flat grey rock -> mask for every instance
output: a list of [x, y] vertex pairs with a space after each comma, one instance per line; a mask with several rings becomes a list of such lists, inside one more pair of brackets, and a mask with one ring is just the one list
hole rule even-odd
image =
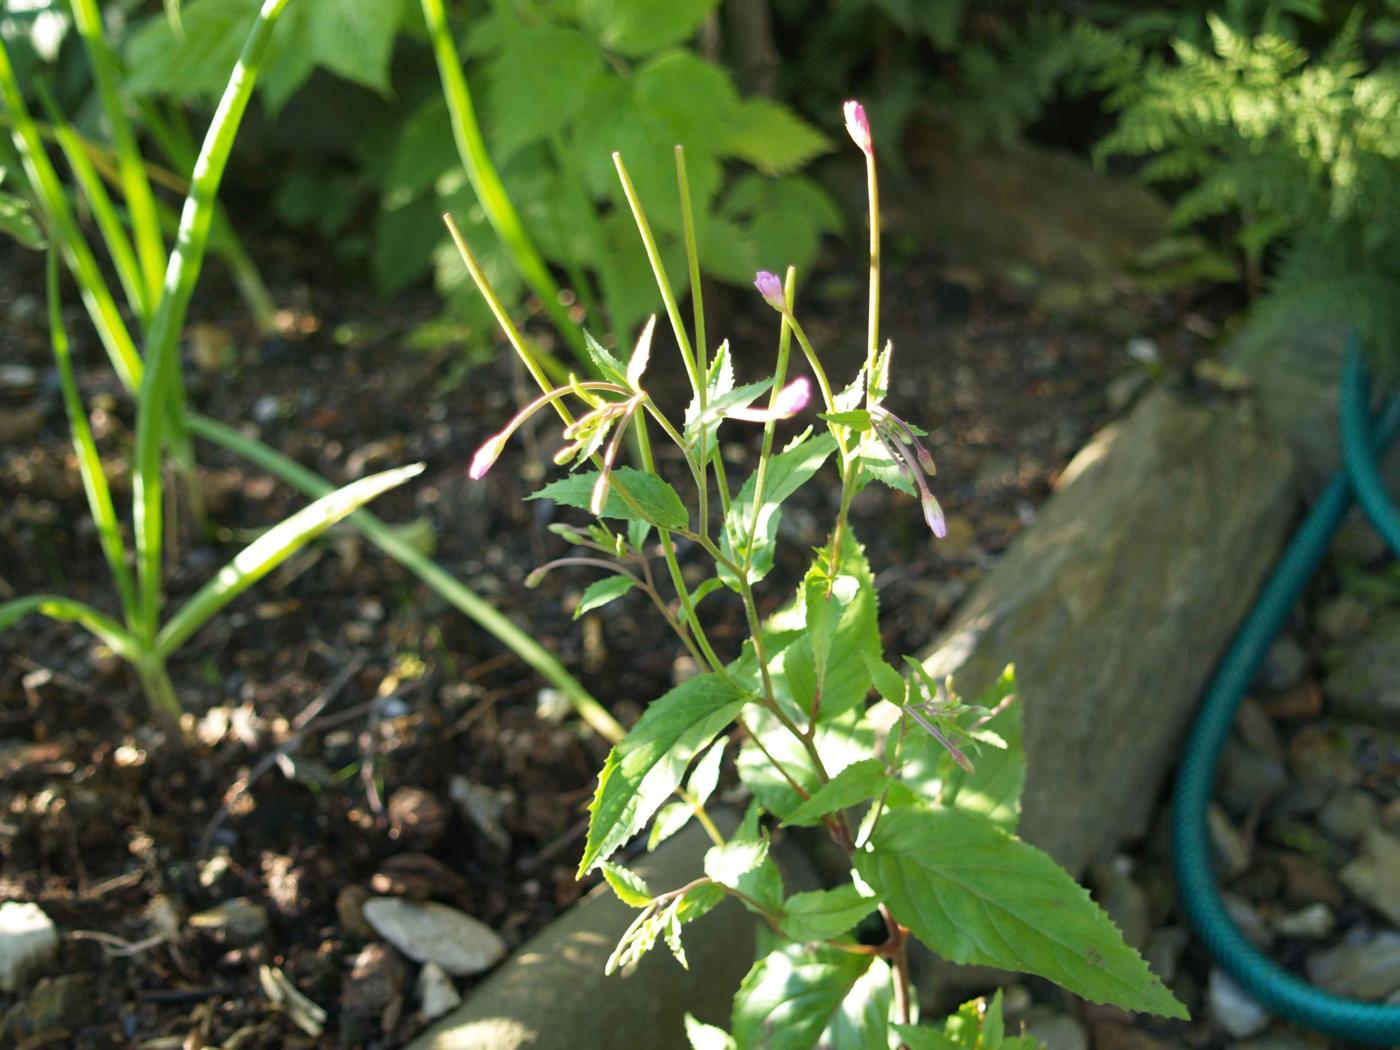
[[0, 905], [0, 991], [11, 993], [19, 989], [35, 971], [41, 968], [57, 955], [60, 945], [58, 932], [53, 922], [35, 902], [7, 901]]
[[1029, 765], [1020, 832], [1076, 874], [1117, 844], [1141, 835], [1209, 674], [1281, 548], [1297, 507], [1294, 459], [1284, 441], [1258, 424], [1248, 400], [1198, 403], [1163, 388], [1146, 395], [1125, 420], [1102, 431], [1072, 461], [1040, 515], [972, 594], [923, 661], [934, 677], [952, 674], [963, 696], [976, 696], [1012, 661], [1016, 663]]
[[409, 958], [421, 963], [435, 963], [449, 974], [460, 976], [474, 975], [490, 969], [507, 954], [507, 946], [495, 931], [480, 921], [446, 905], [430, 901], [414, 901], [396, 897], [378, 897], [367, 900], [363, 906], [363, 917], [373, 930]]
[[[607, 886], [600, 886], [519, 949], [503, 966], [468, 994], [466, 1001], [413, 1043], [408, 1050], [644, 1050], [689, 1050], [682, 1023], [686, 1010], [709, 1022], [727, 1025], [734, 991], [753, 962], [754, 937], [752, 920], [732, 899], [685, 928], [684, 941], [690, 969], [683, 969], [663, 946], [653, 949], [629, 976], [604, 976], [605, 961], [637, 912], [616, 900]], [[629, 864], [656, 890], [681, 886], [699, 874], [709, 840], [694, 822], [651, 854]], [[735, 826], [733, 814], [716, 813], [724, 831]]]

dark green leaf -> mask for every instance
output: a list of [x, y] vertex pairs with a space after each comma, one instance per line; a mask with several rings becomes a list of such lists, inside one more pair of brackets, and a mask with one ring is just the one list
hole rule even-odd
[[725, 151], [744, 160], [768, 175], [783, 175], [804, 165], [814, 157], [829, 150], [832, 146], [826, 137], [782, 104], [761, 98], [744, 101], [731, 121], [729, 137], [725, 141]]
[[867, 883], [884, 897], [892, 912], [937, 954], [958, 963], [990, 966], [1044, 976], [1086, 999], [1177, 1018], [1188, 1017], [1185, 1010], [1153, 974], [1091, 897], [1045, 854], [1005, 832], [986, 816], [954, 809], [892, 809], [882, 818], [867, 850], [856, 855], [856, 868]]
[[[781, 503], [812, 477], [837, 447], [830, 434], [821, 434], [791, 446], [770, 458], [761, 505], [757, 508], [756, 519], [753, 504], [756, 485], [756, 474], [749, 477], [732, 503], [726, 519], [722, 547], [725, 554], [736, 560], [747, 547], [750, 530], [754, 533], [752, 559], [749, 574], [750, 583], [760, 581], [771, 568]], [[738, 582], [730, 571], [720, 567], [721, 579], [737, 590]]]
[[801, 942], [826, 940], [844, 934], [875, 909], [879, 902], [878, 898], [864, 896], [853, 884], [830, 890], [806, 892], [792, 895], [784, 904], [784, 914], [780, 924], [780, 932], [792, 940]]
[[717, 6], [718, 0], [667, 0], [663, 4], [652, 0], [582, 0], [581, 10], [585, 23], [605, 47], [630, 56], [646, 55], [660, 48], [683, 42], [693, 35], [710, 12]]

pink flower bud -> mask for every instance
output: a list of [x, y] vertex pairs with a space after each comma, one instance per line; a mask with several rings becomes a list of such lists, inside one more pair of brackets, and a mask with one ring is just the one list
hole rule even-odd
[[468, 470], [468, 476], [473, 480], [480, 480], [490, 469], [503, 450], [506, 442], [506, 435], [503, 433], [495, 435], [479, 448], [473, 457]]
[[848, 133], [857, 146], [869, 157], [873, 157], [873, 146], [870, 127], [864, 108], [859, 101], [849, 100], [844, 103], [843, 110]]
[[775, 309], [781, 312], [786, 312], [786, 302], [781, 279], [776, 274], [766, 271], [759, 271], [756, 275], [754, 284], [766, 302]]
[[799, 377], [781, 389], [774, 400], [771, 408], [764, 409], [744, 408], [734, 408], [727, 413], [728, 418], [750, 422], [765, 423], [771, 420], [787, 419], [801, 412], [811, 400], [811, 383], [807, 377]]
[[921, 502], [926, 523], [936, 538], [942, 539], [946, 537], [947, 531], [946, 522], [943, 510], [931, 492], [925, 490], [922, 494]]

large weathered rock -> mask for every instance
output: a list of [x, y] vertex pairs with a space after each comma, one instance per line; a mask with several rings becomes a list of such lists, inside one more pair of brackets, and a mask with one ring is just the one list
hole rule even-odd
[[[630, 976], [604, 977], [604, 964], [615, 945], [637, 912], [617, 901], [603, 885], [518, 950], [458, 1008], [409, 1046], [409, 1050], [557, 1050], [614, 1050], [618, 1047], [677, 1050], [688, 1047], [682, 1020], [687, 1010], [708, 1021], [727, 1024], [733, 993], [753, 960], [753, 922], [731, 899], [685, 929], [684, 940], [690, 969], [683, 969], [663, 946], [657, 945]], [[694, 823], [634, 867], [655, 890], [681, 886], [700, 873], [703, 855], [710, 842]]]
[[1146, 397], [1127, 419], [1102, 431], [1072, 462], [1039, 517], [977, 589], [924, 661], [935, 675], [953, 674], [963, 695], [976, 695], [1011, 661], [1016, 664], [1025, 719], [1028, 772], [1021, 831], [1077, 875], [1109, 848], [1141, 833], [1206, 680], [1292, 526], [1297, 497], [1293, 456], [1282, 440], [1258, 426], [1247, 401], [1196, 403], [1165, 389]]

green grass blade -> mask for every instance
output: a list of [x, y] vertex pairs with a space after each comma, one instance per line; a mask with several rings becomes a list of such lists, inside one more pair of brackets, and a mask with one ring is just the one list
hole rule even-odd
[[0, 39], [0, 95], [9, 111], [13, 140], [23, 160], [26, 174], [48, 225], [52, 226], [54, 238], [62, 244], [65, 260], [78, 281], [83, 301], [120, 380], [128, 390], [137, 390], [143, 371], [141, 358], [99, 267], [73, 215], [61, 182], [46, 152], [38, 127], [29, 112], [2, 39]]
[[48, 305], [52, 348], [59, 373], [63, 398], [79, 468], [90, 511], [97, 529], [101, 548], [110, 568], [119, 593], [123, 614], [128, 624], [134, 624], [137, 609], [135, 588], [108, 484], [76, 383], [67, 334], [62, 322], [58, 284], [59, 280], [57, 255], [51, 246], [48, 261]]
[[63, 153], [76, 182], [88, 201], [111, 258], [130, 307], [143, 324], [149, 323], [154, 297], [146, 283], [134, 250], [121, 219], [85, 146], [54, 105], [47, 89], [36, 84], [50, 118], [50, 123], [55, 139]]
[[104, 35], [101, 15], [95, 0], [70, 0], [75, 24], [87, 50], [92, 70], [117, 156], [120, 180], [130, 216], [148, 301], [154, 304], [159, 294], [167, 260], [159, 224], [155, 199], [137, 143], [135, 132], [124, 108], [119, 90], [120, 72], [117, 60]]
[[591, 370], [592, 364], [580, 331], [572, 322], [560, 300], [560, 290], [542, 257], [529, 236], [491, 160], [481, 133], [463, 70], [463, 65], [447, 21], [442, 0], [421, 0], [424, 16], [432, 40], [445, 98], [449, 109], [455, 142], [467, 174], [489, 220], [511, 254], [517, 269], [543, 305], [560, 336], [569, 346], [576, 358]]
[[[537, 641], [428, 557], [415, 549], [386, 524], [368, 511], [360, 510], [348, 518], [371, 542], [412, 572], [439, 595], [497, 639], [568, 698], [581, 718], [609, 743], [617, 743], [626, 734], [623, 728], [565, 667]], [[196, 413], [189, 414], [191, 432], [242, 457], [307, 494], [316, 497], [332, 491], [332, 486], [313, 472], [258, 441], [249, 438], [230, 427]]]
[[[162, 490], [162, 451], [173, 391], [179, 391], [177, 342], [205, 254], [218, 188], [241, 120], [269, 46], [273, 27], [289, 0], [265, 0], [215, 112], [192, 172], [192, 184], [184, 205], [174, 250], [167, 267], [163, 291], [151, 325], [146, 351], [146, 367], [138, 396], [134, 472], [133, 519], [136, 537], [138, 591], [140, 602], [140, 637], [153, 644], [156, 634], [161, 600]], [[183, 427], [183, 415], [175, 424]]]
[[[216, 204], [208, 248], [225, 263], [261, 335], [271, 335], [277, 331], [277, 306], [256, 265], [246, 250], [221, 204]], [[154, 104], [142, 105], [142, 114], [146, 128], [171, 164], [186, 173], [192, 170], [197, 151], [184, 125], [175, 119], [167, 119]], [[173, 233], [178, 226], [178, 218], [171, 209], [158, 205], [162, 227]]]
[[0, 603], [0, 631], [6, 630], [28, 614], [36, 613], [57, 621], [78, 623], [109, 647], [117, 655], [132, 663], [140, 663], [142, 650], [136, 639], [117, 622], [82, 602], [53, 594], [39, 594]]
[[379, 473], [356, 481], [320, 498], [268, 530], [239, 553], [175, 613], [160, 633], [156, 642], [157, 656], [163, 660], [169, 657], [179, 646], [237, 596], [329, 528], [371, 500], [422, 472], [423, 464], [417, 464]]

